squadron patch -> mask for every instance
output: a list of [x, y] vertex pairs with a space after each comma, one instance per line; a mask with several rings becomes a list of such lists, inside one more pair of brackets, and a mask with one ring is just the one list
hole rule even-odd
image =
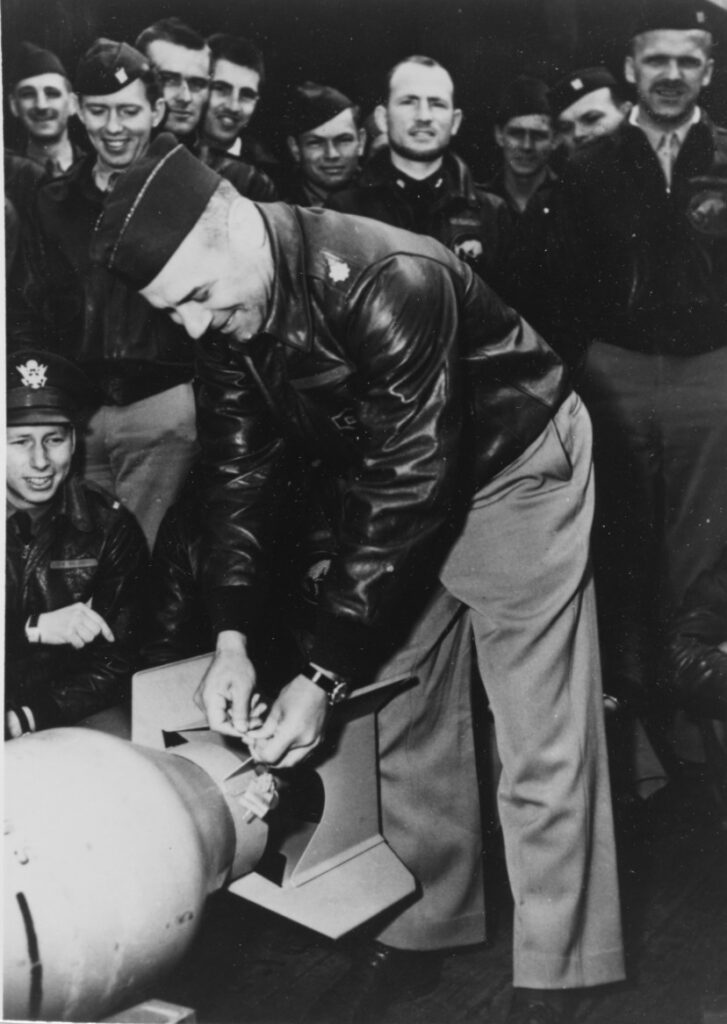
[[722, 237], [727, 236], [727, 189], [713, 187], [700, 189], [690, 200], [686, 211], [689, 222], [695, 230], [702, 234], [714, 237]]
[[37, 360], [31, 359], [26, 363], [16, 367], [21, 379], [22, 386], [36, 390], [46, 386], [47, 380], [47, 365], [40, 364]]
[[347, 263], [338, 257], [328, 253], [323, 254], [327, 264], [329, 277], [335, 283], [345, 282], [350, 277], [351, 269]]

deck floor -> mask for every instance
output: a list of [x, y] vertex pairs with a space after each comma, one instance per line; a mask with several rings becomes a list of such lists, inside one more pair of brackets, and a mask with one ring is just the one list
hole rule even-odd
[[[619, 827], [620, 870], [628, 959], [628, 981], [594, 994], [578, 1009], [577, 1024], [727, 1024], [727, 839], [698, 779], [661, 789], [637, 810], [636, 823]], [[342, 947], [224, 892], [210, 899], [200, 933], [189, 958], [157, 995], [196, 1009], [198, 1024], [294, 1024], [319, 993], [345, 971], [348, 960]], [[506, 879], [496, 852], [488, 855], [490, 941], [486, 945], [453, 952], [446, 959], [442, 980], [435, 992], [415, 1002], [394, 1004], [380, 1024], [463, 1024], [469, 1022], [500, 1024], [508, 1003], [511, 960], [510, 902]]]

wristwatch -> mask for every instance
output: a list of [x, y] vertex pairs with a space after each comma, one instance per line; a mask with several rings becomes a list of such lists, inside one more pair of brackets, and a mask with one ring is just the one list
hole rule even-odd
[[309, 662], [301, 670], [300, 674], [324, 690], [327, 695], [329, 705], [333, 706], [343, 701], [349, 695], [350, 685], [345, 680], [331, 673], [327, 672]]
[[37, 614], [32, 614], [28, 619], [25, 626], [25, 632], [28, 642], [32, 644], [36, 644], [41, 642], [41, 637], [38, 625], [39, 615]]

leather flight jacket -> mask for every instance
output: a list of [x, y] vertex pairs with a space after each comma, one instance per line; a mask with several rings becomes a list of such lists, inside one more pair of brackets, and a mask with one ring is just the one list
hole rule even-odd
[[[72, 476], [65, 483], [51, 510], [42, 516], [31, 533], [15, 513], [8, 518], [6, 537], [6, 704], [30, 707], [39, 728], [72, 724], [93, 713], [122, 702], [127, 697], [132, 672], [136, 669], [144, 616], [144, 600], [147, 589], [148, 554], [145, 539], [134, 517], [107, 493]], [[68, 645], [30, 644], [24, 628], [30, 617], [88, 600], [110, 627], [116, 639], [111, 644], [101, 636], [78, 651]]]
[[247, 342], [211, 332], [198, 343], [198, 415], [205, 509], [201, 559], [203, 581], [214, 630], [254, 628], [276, 528], [275, 510], [286, 504], [290, 461], [318, 467], [342, 481], [342, 510], [337, 527], [337, 552], [321, 588], [311, 661], [360, 684], [381, 659], [397, 618], [413, 623], [414, 609], [454, 536], [474, 491], [515, 460], [545, 428], [571, 388], [563, 364], [550, 347], [463, 262], [432, 239], [333, 212], [268, 204], [259, 207], [268, 231], [276, 269], [267, 318], [259, 335]]

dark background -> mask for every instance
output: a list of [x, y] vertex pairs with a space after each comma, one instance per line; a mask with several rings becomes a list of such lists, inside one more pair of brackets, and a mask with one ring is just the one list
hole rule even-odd
[[[1, 0], [3, 74], [12, 66], [13, 47], [25, 38], [58, 52], [72, 78], [79, 56], [100, 35], [132, 42], [141, 29], [159, 18], [176, 14], [204, 35], [222, 31], [248, 36], [264, 50], [269, 80], [252, 129], [279, 140], [284, 84], [309, 79], [336, 86], [362, 104], [365, 114], [375, 105], [386, 72], [398, 60], [411, 53], [424, 53], [442, 62], [452, 74], [465, 119], [457, 149], [471, 162], [477, 178], [489, 174], [495, 157], [491, 136], [492, 113], [504, 83], [521, 73], [536, 74], [552, 84], [572, 69], [604, 62], [619, 76], [635, 0]], [[716, 120], [727, 123], [727, 57], [724, 72], [719, 74], [705, 98], [705, 105]], [[727, 15], [719, 11], [717, 65], [727, 42]], [[14, 119], [6, 117], [7, 143], [14, 143]]]

